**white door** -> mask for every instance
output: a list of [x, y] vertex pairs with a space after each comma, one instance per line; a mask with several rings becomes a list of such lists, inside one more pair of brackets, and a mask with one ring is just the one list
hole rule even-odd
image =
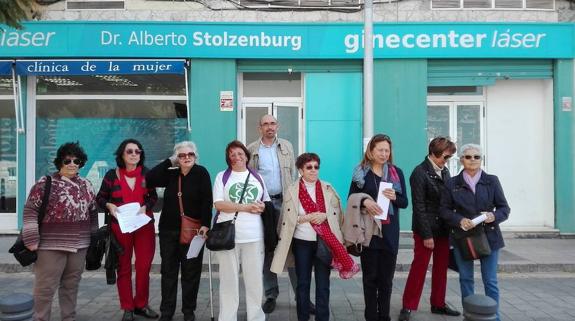
[[303, 110], [302, 103], [298, 101], [293, 101], [270, 98], [259, 98], [251, 100], [244, 98], [242, 105], [241, 120], [241, 140], [248, 144], [258, 139], [260, 135], [258, 128], [261, 117], [267, 114], [273, 115], [278, 121], [279, 127], [278, 132], [278, 136], [291, 142], [296, 156], [303, 150], [304, 135], [303, 134]]
[[[484, 129], [484, 125], [485, 114], [483, 102], [463, 101], [435, 101], [428, 102], [427, 125], [427, 132], [429, 141], [435, 137], [440, 136], [449, 136], [456, 144], [458, 149], [463, 145], [471, 143], [480, 145], [485, 149]], [[449, 169], [452, 175], [459, 173], [461, 166], [457, 157], [453, 157], [448, 164]], [[487, 166], [485, 158], [483, 166]]]

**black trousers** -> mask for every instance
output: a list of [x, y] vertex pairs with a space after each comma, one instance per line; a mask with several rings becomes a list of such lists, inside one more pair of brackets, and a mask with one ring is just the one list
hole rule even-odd
[[161, 263], [161, 300], [160, 311], [163, 316], [172, 317], [175, 312], [177, 301], [178, 275], [181, 267], [182, 308], [184, 319], [188, 319], [192, 317], [196, 308], [197, 297], [201, 275], [203, 256], [203, 248], [196, 259], [186, 259], [186, 254], [190, 245], [183, 245], [179, 243], [179, 231], [159, 232]]
[[363, 284], [365, 307], [365, 311], [364, 315], [366, 321], [387, 321], [391, 320], [390, 315], [390, 301], [392, 292], [393, 280], [395, 271], [397, 255], [388, 251], [381, 249], [374, 249], [364, 248], [361, 255], [361, 262], [363, 277]]

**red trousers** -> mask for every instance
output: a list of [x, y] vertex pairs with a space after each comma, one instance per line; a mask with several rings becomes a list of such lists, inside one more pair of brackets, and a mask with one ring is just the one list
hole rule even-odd
[[445, 306], [445, 301], [447, 277], [447, 272], [449, 260], [449, 242], [448, 237], [434, 237], [434, 249], [430, 250], [424, 246], [422, 238], [418, 234], [414, 233], [414, 258], [409, 273], [403, 296], [403, 309], [417, 310], [424, 285], [427, 270], [432, 253], [433, 255], [432, 280], [430, 304], [435, 307], [441, 307]]
[[[152, 222], [131, 233], [122, 233], [118, 224], [114, 222], [111, 226], [113, 234], [124, 249], [124, 254], [119, 256], [119, 265], [117, 273], [117, 285], [121, 308], [124, 310], [134, 310], [134, 308], [142, 308], [148, 305], [150, 273], [152, 261], [155, 253], [155, 230]], [[135, 253], [135, 269], [136, 273], [135, 286], [136, 289], [134, 297], [132, 289], [132, 254]]]

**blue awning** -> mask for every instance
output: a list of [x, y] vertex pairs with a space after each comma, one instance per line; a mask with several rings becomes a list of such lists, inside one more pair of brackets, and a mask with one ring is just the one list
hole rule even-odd
[[42, 75], [46, 76], [55, 75], [99, 75], [122, 74], [184, 74], [185, 64], [185, 60], [16, 60], [16, 73], [20, 75]]
[[13, 61], [9, 60], [0, 60], [0, 75], [4, 76], [7, 75], [11, 75], [11, 69]]

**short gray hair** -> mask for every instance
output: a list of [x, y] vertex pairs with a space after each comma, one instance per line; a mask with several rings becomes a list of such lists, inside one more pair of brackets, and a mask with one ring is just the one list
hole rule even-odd
[[468, 149], [469, 150], [474, 150], [478, 152], [479, 152], [480, 156], [483, 156], [483, 150], [481, 146], [477, 144], [465, 144], [459, 149], [460, 153], [460, 157], [462, 157]]
[[192, 151], [196, 156], [196, 160], [200, 159], [199, 158], [199, 155], [195, 143], [191, 141], [181, 141], [183, 142], [176, 143], [173, 149], [174, 156], [175, 155], [177, 155], [178, 151], [179, 150], [186, 147], [191, 149]]

